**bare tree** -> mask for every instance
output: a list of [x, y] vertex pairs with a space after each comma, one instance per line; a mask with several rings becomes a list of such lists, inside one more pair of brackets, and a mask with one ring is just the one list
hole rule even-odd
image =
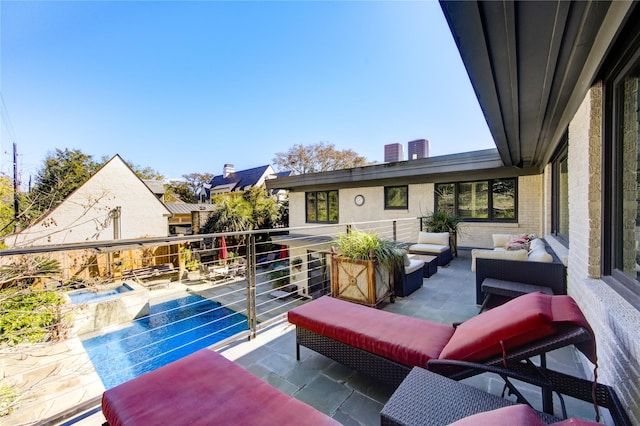
[[345, 169], [367, 165], [366, 158], [357, 154], [354, 150], [348, 149], [340, 151], [336, 149], [334, 144], [323, 142], [318, 143], [305, 146], [301, 144], [297, 144], [292, 147], [286, 152], [276, 153], [273, 162], [277, 169], [281, 171], [289, 170], [294, 174], [303, 174]]

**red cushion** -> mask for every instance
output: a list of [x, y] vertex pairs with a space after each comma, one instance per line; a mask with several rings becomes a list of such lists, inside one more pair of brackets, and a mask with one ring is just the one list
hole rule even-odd
[[336, 421], [311, 407], [283, 393], [214, 351], [203, 349], [191, 355], [105, 391], [102, 398], [102, 410], [110, 426], [161, 425], [174, 425], [199, 424], [286, 425], [339, 425]]
[[425, 367], [430, 359], [438, 358], [440, 352], [454, 332], [453, 327], [429, 321], [388, 312], [325, 296], [288, 311], [288, 318], [291, 323], [316, 333], [395, 361], [404, 365]]
[[[450, 426], [476, 426], [480, 425], [503, 426], [510, 426], [514, 425], [521, 426], [539, 426], [546, 425], [529, 405], [518, 404], [484, 412], [469, 416], [450, 424]], [[553, 426], [592, 426], [599, 425], [599, 423], [577, 418], [571, 418], [566, 420], [554, 423]]]
[[532, 409], [527, 405], [520, 404], [484, 412], [469, 416], [450, 424], [450, 426], [476, 426], [480, 425], [503, 426], [539, 426], [546, 425]]
[[507, 353], [511, 349], [534, 341], [547, 336], [555, 334], [556, 330], [553, 325], [553, 321], [551, 302], [552, 297], [543, 293], [531, 293], [514, 299], [500, 306], [485, 312], [465, 322], [457, 327], [453, 336], [440, 354], [440, 359], [448, 359], [472, 361], [483, 361], [493, 356], [503, 354], [503, 348], [500, 344], [501, 340]]

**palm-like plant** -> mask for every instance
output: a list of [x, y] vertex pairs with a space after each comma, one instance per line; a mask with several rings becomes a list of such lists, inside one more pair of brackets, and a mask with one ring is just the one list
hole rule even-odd
[[401, 244], [381, 238], [375, 233], [370, 233], [356, 230], [352, 230], [346, 233], [340, 233], [334, 241], [340, 251], [340, 256], [353, 260], [369, 260], [372, 256], [380, 264], [390, 269], [396, 266], [402, 266], [403, 256], [407, 253], [407, 249]]

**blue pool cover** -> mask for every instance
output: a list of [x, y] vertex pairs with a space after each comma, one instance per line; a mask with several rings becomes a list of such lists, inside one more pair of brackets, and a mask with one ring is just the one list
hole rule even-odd
[[129, 327], [83, 341], [83, 345], [104, 385], [108, 389], [133, 378], [183, 357], [238, 333], [247, 330], [246, 316], [223, 307], [219, 303], [194, 295], [189, 296], [150, 306], [150, 316], [135, 321]]

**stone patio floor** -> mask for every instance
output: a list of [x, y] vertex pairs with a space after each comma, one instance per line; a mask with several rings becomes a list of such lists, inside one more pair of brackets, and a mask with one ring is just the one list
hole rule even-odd
[[[331, 416], [344, 425], [380, 425], [380, 411], [395, 390], [305, 348], [301, 348], [301, 360], [297, 361], [295, 355], [295, 332], [293, 326], [285, 322], [259, 333], [257, 338], [247, 342], [241, 342], [219, 351], [224, 355], [279, 389]], [[439, 267], [437, 273], [424, 281], [423, 287], [406, 298], [397, 298], [395, 303], [384, 306], [385, 310], [447, 324], [463, 321], [477, 314], [478, 308], [475, 304], [475, 276], [470, 269], [470, 251], [460, 249], [459, 254], [447, 267]], [[577, 376], [586, 377], [585, 370], [576, 351], [570, 347], [552, 352], [548, 357], [548, 366], [556, 370]], [[495, 375], [486, 374], [463, 381], [468, 384], [498, 395], [502, 392], [502, 382]], [[593, 420], [594, 413], [592, 405], [566, 398], [568, 414]], [[91, 425], [100, 425], [105, 421], [98, 408], [83, 416], [79, 416], [62, 424]], [[534, 405], [539, 401], [538, 392], [531, 388], [522, 390]]]

